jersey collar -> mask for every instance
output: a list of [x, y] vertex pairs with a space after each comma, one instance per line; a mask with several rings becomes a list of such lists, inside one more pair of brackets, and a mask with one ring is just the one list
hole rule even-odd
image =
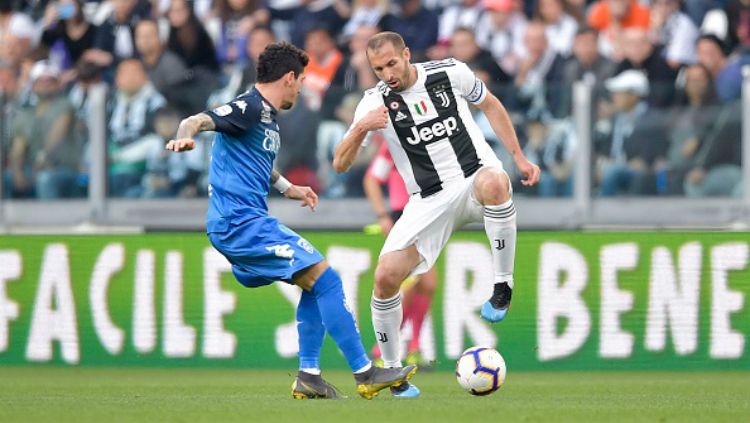
[[271, 102], [266, 99], [257, 88], [257, 87], [253, 86], [253, 91], [262, 101], [265, 104], [270, 108], [272, 115], [276, 115], [277, 113], [277, 109], [273, 106]]

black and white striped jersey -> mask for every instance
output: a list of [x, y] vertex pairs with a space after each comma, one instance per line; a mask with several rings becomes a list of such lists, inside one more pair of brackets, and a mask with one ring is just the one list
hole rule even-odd
[[382, 81], [375, 87], [366, 91], [356, 110], [352, 127], [370, 111], [385, 104], [390, 117], [387, 127], [381, 131], [387, 142], [396, 167], [406, 183], [407, 190], [412, 195], [418, 193], [425, 197], [440, 191], [444, 184], [452, 180], [472, 176], [481, 166], [499, 162], [473, 118], [468, 103], [478, 104], [485, 100], [487, 91], [483, 82], [477, 78], [465, 63], [452, 59], [415, 64], [418, 76], [416, 83], [408, 89], [400, 92], [393, 91]]

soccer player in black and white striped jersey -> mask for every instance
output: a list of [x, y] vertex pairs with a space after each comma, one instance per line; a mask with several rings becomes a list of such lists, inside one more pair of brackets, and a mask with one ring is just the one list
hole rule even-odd
[[[371, 307], [373, 324], [386, 367], [401, 367], [399, 330], [403, 316], [399, 288], [406, 276], [424, 273], [432, 267], [453, 231], [470, 222], [484, 222], [493, 253], [494, 293], [481, 309], [482, 317], [494, 323], [505, 318], [511, 299], [516, 238], [516, 214], [512, 199], [512, 189], [509, 178], [472, 117], [469, 104], [474, 105], [485, 113], [493, 129], [510, 154], [523, 177], [522, 184], [530, 186], [539, 180], [540, 168], [526, 159], [520, 147], [511, 121], [504, 107], [464, 63], [453, 59], [424, 63], [410, 64], [410, 53], [401, 36], [391, 32], [382, 32], [372, 37], [368, 43], [367, 54], [371, 67], [381, 81], [375, 88], [366, 91], [355, 113], [354, 121], [336, 150], [333, 165], [339, 173], [348, 170], [371, 132], [380, 131], [386, 141], [397, 168], [406, 183], [410, 198], [401, 218], [392, 229], [381, 252], [375, 275], [375, 285]], [[399, 397], [417, 397], [420, 391], [412, 385], [405, 384], [392, 392]]]

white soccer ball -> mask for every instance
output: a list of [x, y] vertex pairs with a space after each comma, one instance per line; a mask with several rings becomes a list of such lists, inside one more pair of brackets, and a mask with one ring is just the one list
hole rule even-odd
[[457, 361], [456, 370], [456, 376], [460, 386], [473, 395], [481, 396], [490, 394], [500, 388], [504, 382], [507, 369], [504, 359], [498, 351], [492, 348], [476, 346], [465, 350]]

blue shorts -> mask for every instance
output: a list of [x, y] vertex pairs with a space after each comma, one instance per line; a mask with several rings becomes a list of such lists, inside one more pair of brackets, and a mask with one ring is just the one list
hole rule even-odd
[[271, 216], [264, 216], [243, 220], [224, 218], [207, 221], [208, 237], [213, 246], [230, 261], [235, 278], [244, 286], [253, 288], [268, 285], [277, 281], [292, 283], [292, 279], [295, 274], [320, 262], [325, 258], [306, 240]]

